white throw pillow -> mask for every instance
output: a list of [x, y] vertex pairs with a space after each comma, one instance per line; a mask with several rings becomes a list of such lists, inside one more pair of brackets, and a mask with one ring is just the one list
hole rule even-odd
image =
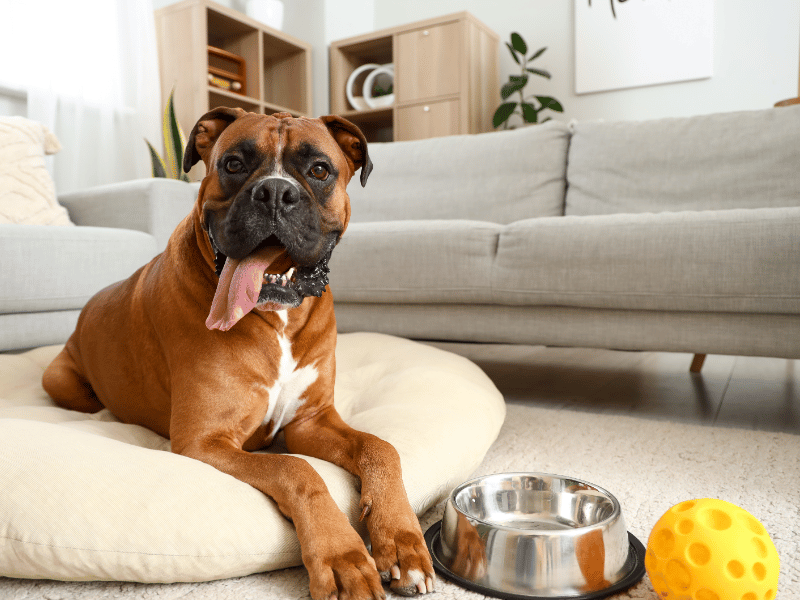
[[[301, 565], [300, 549], [294, 530], [272, 501], [252, 487], [201, 462], [168, 452], [169, 441], [142, 427], [120, 423], [106, 410], [90, 415], [57, 408], [41, 388], [41, 374], [62, 346], [49, 346], [18, 355], [0, 355], [0, 576], [70, 580], [122, 580], [146, 582], [206, 581]], [[403, 339], [368, 332], [338, 336], [335, 405], [347, 423], [391, 442], [400, 454], [405, 484], [412, 507], [419, 516], [445, 497], [454, 486], [469, 478], [498, 434], [506, 412], [503, 397], [480, 368], [462, 357]], [[359, 518], [357, 479], [330, 463], [305, 457], [324, 479], [334, 499], [362, 535], [367, 534]]]
[[41, 124], [22, 117], [0, 117], [0, 223], [52, 225], [74, 225], [69, 219], [66, 209], [58, 204], [53, 182], [46, 168], [44, 158], [45, 154], [54, 154], [60, 150], [61, 146], [56, 136]]

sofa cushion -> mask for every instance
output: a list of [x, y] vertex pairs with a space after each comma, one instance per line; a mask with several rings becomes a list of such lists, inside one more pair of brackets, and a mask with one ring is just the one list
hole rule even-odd
[[369, 144], [369, 151], [374, 168], [365, 189], [353, 182], [348, 189], [352, 205], [353, 222], [417, 219], [462, 219], [506, 223], [520, 219], [563, 214], [567, 149], [569, 144], [569, 131], [566, 125], [552, 121], [545, 124], [507, 131], [436, 138], [415, 141]]
[[72, 225], [66, 210], [57, 202], [54, 184], [47, 170], [45, 162], [45, 154], [54, 154], [62, 148], [55, 135], [42, 124], [19, 116], [0, 117], [0, 223], [11, 223], [35, 225]]
[[601, 123], [597, 122], [578, 123], [573, 126], [567, 173], [566, 215], [576, 215], [793, 206], [800, 206], [800, 106], [784, 108], [636, 122]]
[[391, 221], [375, 223], [351, 223], [342, 240], [334, 251], [330, 262], [332, 291], [337, 301], [394, 303], [399, 302], [491, 302], [491, 270], [501, 226], [493, 223], [458, 220], [431, 220], [427, 221]]
[[156, 254], [156, 242], [153, 236], [137, 231], [110, 228], [90, 227], [46, 227], [35, 225], [0, 225], [0, 254], [3, 258], [3, 284], [0, 288], [0, 314], [24, 312], [65, 310], [81, 308], [92, 295], [109, 284], [128, 277]]
[[521, 221], [504, 227], [500, 236], [496, 265], [492, 275], [492, 288], [496, 303], [515, 305], [553, 305], [621, 309], [771, 313], [800, 313], [800, 208], [765, 209], [613, 215], [535, 219]]

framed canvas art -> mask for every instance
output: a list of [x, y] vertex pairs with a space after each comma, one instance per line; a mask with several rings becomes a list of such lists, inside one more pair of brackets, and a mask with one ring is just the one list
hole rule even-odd
[[576, 94], [710, 78], [713, 70], [714, 0], [574, 0], [575, 28]]

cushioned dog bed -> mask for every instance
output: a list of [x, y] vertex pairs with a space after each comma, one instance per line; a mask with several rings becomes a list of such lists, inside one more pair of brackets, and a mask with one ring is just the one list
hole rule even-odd
[[[73, 580], [124, 580], [146, 582], [202, 581], [243, 575], [301, 564], [299, 546], [293, 528], [268, 498], [248, 485], [201, 462], [169, 452], [169, 441], [142, 427], [120, 423], [106, 410], [91, 416], [55, 407], [40, 385], [42, 372], [62, 346], [49, 346], [18, 355], [0, 355], [0, 576]], [[499, 432], [506, 411], [501, 395], [481, 369], [462, 357], [407, 340], [376, 334], [341, 334], [337, 348], [336, 408], [351, 426], [377, 435], [393, 444], [401, 456], [404, 480], [412, 507], [420, 516], [472, 473]], [[363, 536], [367, 532], [359, 520], [357, 479], [341, 469], [323, 461], [306, 458], [324, 479], [334, 499]]]

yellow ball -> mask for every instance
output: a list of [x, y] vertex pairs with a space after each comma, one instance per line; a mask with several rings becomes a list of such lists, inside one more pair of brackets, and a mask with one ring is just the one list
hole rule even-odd
[[677, 504], [667, 511], [655, 525], [649, 537], [645, 559], [645, 566], [653, 586], [660, 598], [672, 600], [773, 600], [776, 596], [779, 571], [779, 557], [774, 545], [763, 525], [747, 511], [733, 504], [718, 499], [698, 499]]

